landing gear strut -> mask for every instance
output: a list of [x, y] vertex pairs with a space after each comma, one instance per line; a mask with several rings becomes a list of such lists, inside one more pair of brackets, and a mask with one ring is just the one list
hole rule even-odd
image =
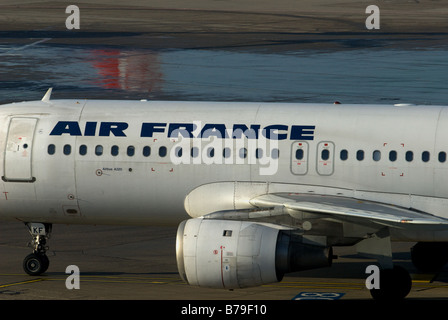
[[411, 258], [414, 265], [419, 271], [424, 272], [436, 272], [443, 268], [448, 261], [448, 242], [419, 242], [411, 248]]
[[23, 265], [24, 270], [27, 274], [35, 276], [44, 273], [48, 269], [49, 265], [49, 260], [46, 254], [47, 249], [48, 251], [48, 246], [46, 246], [47, 239], [50, 237], [52, 225], [51, 224], [33, 223], [26, 223], [26, 224], [33, 239], [30, 243], [30, 245], [33, 249], [33, 252], [24, 258]]

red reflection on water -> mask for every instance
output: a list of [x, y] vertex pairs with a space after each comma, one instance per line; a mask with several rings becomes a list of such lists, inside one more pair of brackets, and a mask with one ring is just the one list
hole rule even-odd
[[98, 77], [94, 82], [102, 88], [109, 89], [117, 89], [142, 92], [147, 92], [160, 91], [163, 80], [163, 76], [158, 58], [158, 54], [153, 52], [125, 51], [115, 49], [113, 50], [96, 49], [91, 52], [92, 65], [96, 69]]

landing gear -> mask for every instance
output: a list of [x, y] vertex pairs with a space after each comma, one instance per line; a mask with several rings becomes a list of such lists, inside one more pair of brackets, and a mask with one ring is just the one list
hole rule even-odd
[[384, 269], [380, 271], [380, 287], [377, 289], [370, 289], [371, 296], [376, 300], [381, 301], [395, 301], [403, 299], [408, 295], [411, 289], [412, 285], [412, 280], [407, 270], [399, 266], [395, 266], [391, 269]]
[[48, 247], [46, 246], [46, 242], [49, 237], [51, 233], [52, 224], [30, 223], [26, 223], [26, 224], [33, 239], [30, 243], [33, 249], [33, 253], [30, 254], [24, 259], [23, 264], [24, 271], [28, 274], [34, 276], [39, 275], [43, 273], [48, 269], [49, 265], [49, 260], [46, 254]]
[[388, 226], [372, 234], [364, 240], [358, 243], [356, 246], [358, 253], [363, 254], [364, 256], [377, 259], [380, 266], [379, 279], [380, 288], [374, 289], [370, 289], [371, 296], [376, 300], [387, 300], [391, 301], [404, 299], [410, 291], [412, 286], [412, 281], [408, 271], [403, 268], [398, 266], [394, 266], [392, 258], [392, 253], [390, 232]]
[[448, 261], [448, 243], [444, 242], [420, 242], [411, 247], [411, 258], [414, 265], [419, 271], [424, 272], [436, 272], [440, 270]]

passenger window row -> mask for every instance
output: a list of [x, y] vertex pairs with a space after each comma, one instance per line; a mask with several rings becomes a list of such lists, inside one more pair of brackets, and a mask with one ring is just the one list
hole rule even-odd
[[[398, 160], [398, 154], [396, 150], [392, 150], [385, 154], [387, 158], [390, 162], [394, 162]], [[431, 158], [430, 151], [423, 151], [420, 155], [421, 161], [425, 162], [429, 162]], [[376, 150], [372, 152], [372, 160], [376, 162], [380, 161], [382, 158], [382, 154], [380, 150]], [[411, 162], [415, 160], [414, 151], [406, 151], [404, 157], [407, 162]], [[357, 150], [355, 156], [356, 160], [360, 161], [364, 160], [366, 156], [364, 150]], [[438, 153], [437, 158], [440, 163], [446, 162], [447, 158], [447, 152], [442, 151]], [[348, 150], [344, 149], [340, 151], [340, 160], [344, 161], [348, 160], [349, 155]]]
[[[105, 154], [105, 148], [101, 145], [96, 145], [93, 149], [95, 156], [101, 156]], [[125, 151], [127, 156], [132, 157], [135, 155], [136, 150], [135, 146], [126, 146]], [[110, 155], [114, 156], [118, 156], [120, 152], [120, 147], [114, 144], [110, 149]], [[69, 144], [65, 144], [62, 149], [62, 153], [65, 155], [70, 155], [72, 152], [72, 146]], [[88, 146], [83, 144], [79, 146], [78, 153], [83, 156], [87, 155], [88, 151]], [[144, 146], [142, 149], [142, 155], [145, 157], [149, 157], [151, 154], [151, 146]], [[48, 155], [54, 155], [56, 152], [56, 144], [49, 144], [47, 149]], [[165, 157], [167, 154], [167, 149], [164, 145], [158, 148], [158, 153], [160, 157]]]
[[[398, 157], [397, 151], [393, 150], [388, 152], [387, 156], [389, 161], [393, 162], [397, 161]], [[326, 161], [330, 159], [330, 152], [327, 148], [321, 151], [320, 160]], [[372, 158], [376, 163], [382, 159], [382, 154], [380, 150], [375, 150], [372, 154]], [[365, 160], [365, 150], [357, 150], [355, 154], [356, 160], [361, 161]], [[301, 149], [297, 149], [295, 153], [295, 160], [303, 160], [305, 156], [305, 152]], [[348, 160], [349, 156], [348, 150], [344, 149], [339, 152], [340, 160], [344, 161]], [[407, 151], [405, 154], [405, 159], [408, 163], [414, 161], [414, 151]], [[429, 162], [431, 158], [429, 151], [423, 151], [421, 154], [421, 160], [424, 162]], [[438, 153], [437, 159], [441, 163], [446, 162], [447, 158], [447, 153], [443, 151]]]
[[[94, 154], [97, 156], [102, 156], [106, 152], [101, 144], [94, 147]], [[157, 152], [159, 157], [166, 157], [168, 153], [168, 150], [166, 146], [159, 146]], [[152, 150], [150, 146], [144, 146], [142, 149], [142, 155], [145, 157], [150, 157]], [[70, 155], [72, 152], [72, 147], [69, 143], [63, 146], [62, 151], [64, 155]], [[113, 156], [118, 156], [120, 151], [120, 146], [115, 145], [110, 148], [110, 154]], [[126, 155], [130, 157], [134, 156], [136, 152], [136, 148], [133, 146], [128, 146], [126, 149]], [[192, 147], [189, 151], [192, 158], [198, 157], [200, 151], [198, 147]], [[243, 159], [247, 158], [248, 154], [248, 150], [245, 148], [240, 148], [238, 153], [240, 158]], [[88, 152], [88, 147], [85, 145], [80, 145], [78, 151], [80, 155], [85, 156]], [[48, 155], [54, 155], [56, 152], [56, 145], [52, 144], [49, 144], [47, 149]], [[231, 157], [231, 149], [226, 147], [222, 151], [223, 158], [227, 158]], [[207, 157], [212, 158], [215, 156], [215, 148], [209, 147], [206, 152]], [[271, 150], [271, 156], [274, 160], [279, 158], [279, 149], [275, 148]], [[255, 151], [255, 157], [258, 159], [263, 157], [263, 149], [258, 147]], [[177, 146], [174, 153], [176, 157], [182, 157], [183, 153], [183, 148]]]

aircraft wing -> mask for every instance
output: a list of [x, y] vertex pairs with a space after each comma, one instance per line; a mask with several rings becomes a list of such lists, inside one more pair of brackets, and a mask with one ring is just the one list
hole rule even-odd
[[289, 193], [277, 193], [275, 194], [267, 194], [256, 197], [250, 200], [251, 205], [261, 208], [270, 208], [280, 206], [295, 211], [308, 213], [321, 214], [338, 220], [359, 223], [373, 223], [398, 228], [421, 228], [438, 230], [439, 229], [444, 229], [448, 227], [448, 220], [434, 216], [429, 214], [395, 206], [374, 202], [344, 197], [321, 195], [316, 195]]

